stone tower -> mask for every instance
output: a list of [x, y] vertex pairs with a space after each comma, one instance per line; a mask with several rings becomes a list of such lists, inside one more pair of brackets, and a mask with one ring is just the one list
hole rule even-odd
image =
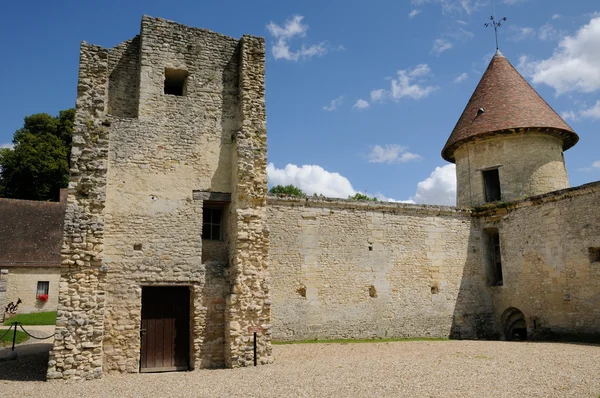
[[510, 201], [570, 187], [562, 153], [577, 143], [579, 137], [568, 125], [539, 95], [516, 70], [501, 52], [497, 51], [480, 81], [442, 151], [442, 158], [456, 164], [457, 182], [457, 206], [478, 206], [487, 202]]
[[99, 377], [106, 371], [125, 372], [182, 370], [215, 367], [238, 367], [271, 362], [270, 300], [268, 286], [269, 231], [266, 222], [266, 135], [264, 77], [265, 52], [264, 39], [246, 35], [238, 39], [144, 15], [139, 36], [108, 49], [82, 42], [81, 49], [68, 201], [62, 247], [62, 263], [56, 335], [49, 363], [48, 378], [90, 379]]

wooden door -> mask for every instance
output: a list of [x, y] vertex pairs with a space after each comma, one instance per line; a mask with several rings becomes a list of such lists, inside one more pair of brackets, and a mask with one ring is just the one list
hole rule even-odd
[[140, 372], [155, 372], [189, 370], [189, 332], [190, 328], [189, 315], [189, 287], [142, 287], [142, 294], [141, 354], [140, 365]]

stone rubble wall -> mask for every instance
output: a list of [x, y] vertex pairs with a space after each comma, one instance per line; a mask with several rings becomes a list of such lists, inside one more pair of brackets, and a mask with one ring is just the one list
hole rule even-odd
[[458, 148], [455, 152], [457, 181], [457, 206], [478, 206], [485, 203], [484, 181], [481, 170], [498, 167], [502, 199], [503, 203], [542, 194], [557, 190], [568, 188], [569, 182], [564, 161], [561, 139], [542, 133], [527, 132], [525, 133], [497, 136], [467, 143]]
[[257, 331], [257, 349], [258, 363], [263, 364], [271, 363], [273, 359], [271, 347], [271, 327], [269, 285], [269, 236], [266, 205], [267, 187], [266, 163], [267, 159], [266, 115], [264, 98], [265, 91], [265, 46], [264, 39], [245, 35], [240, 41], [239, 88], [239, 130], [235, 136], [235, 147], [232, 178], [236, 183], [233, 187], [231, 204], [230, 225], [231, 242], [230, 251], [230, 268], [229, 273], [231, 292], [227, 297], [225, 345], [225, 359], [228, 367], [252, 366], [253, 362], [253, 332]]
[[103, 264], [104, 232], [104, 209], [106, 198], [106, 177], [108, 146], [108, 131], [101, 123], [106, 111], [108, 80], [108, 50], [82, 42], [81, 46], [76, 119], [72, 143], [70, 179], [64, 227], [61, 274], [55, 339], [48, 366], [47, 379], [67, 378], [72, 379], [91, 379], [100, 377], [102, 373], [102, 343], [106, 285], [106, 268]]
[[132, 118], [137, 116], [138, 107], [139, 81], [139, 70], [140, 38], [139, 35], [134, 38], [124, 42], [113, 48], [109, 49], [108, 71], [109, 75], [107, 113], [114, 116]]
[[[115, 87], [127, 87], [128, 93], [139, 89], [138, 118], [111, 117], [106, 220], [106, 262], [108, 269], [108, 286], [104, 344], [104, 370], [111, 372], [139, 372], [141, 299], [143, 286], [189, 286], [191, 293], [191, 342], [190, 365], [192, 369], [221, 367], [225, 366], [224, 349], [225, 295], [229, 293], [227, 259], [222, 252], [230, 236], [225, 230], [225, 241], [216, 243], [218, 258], [203, 259], [202, 222], [202, 201], [192, 199], [193, 190], [232, 192], [232, 139], [238, 127], [238, 41], [207, 30], [191, 28], [167, 21], [144, 16], [141, 25], [139, 64], [139, 85], [129, 79], [135, 68], [129, 68], [130, 74], [110, 75], [125, 80], [113, 83]], [[165, 67], [184, 70], [189, 73], [184, 96], [164, 95]]]
[[499, 228], [503, 274], [503, 285], [492, 287], [496, 321], [500, 322], [503, 312], [512, 307], [518, 309], [524, 313], [529, 333], [543, 337], [549, 333], [562, 334], [600, 335], [600, 263], [590, 258], [589, 248], [600, 248], [600, 182], [552, 193], [489, 209], [481, 208], [477, 214], [481, 218], [482, 228]]
[[478, 220], [472, 218], [469, 210], [447, 207], [348, 201], [343, 200], [286, 199], [269, 197], [267, 210], [271, 244], [270, 249], [273, 339], [282, 340], [357, 338], [428, 337], [479, 338], [494, 336], [495, 332], [491, 294], [487, 288], [484, 271], [481, 265], [481, 250]]

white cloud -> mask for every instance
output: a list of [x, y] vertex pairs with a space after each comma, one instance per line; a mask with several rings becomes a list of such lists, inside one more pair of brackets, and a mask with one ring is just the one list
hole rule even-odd
[[468, 79], [468, 75], [465, 71], [465, 73], [463, 73], [454, 79], [455, 84], [456, 83], [459, 83], [464, 81]]
[[572, 120], [577, 121], [583, 118], [596, 119], [600, 120], [600, 99], [594, 105], [588, 108], [584, 106], [580, 109], [576, 111], [572, 110], [561, 112], [561, 117], [566, 120]]
[[538, 36], [540, 40], [545, 41], [551, 41], [558, 40], [562, 35], [563, 37], [564, 33], [557, 30], [554, 26], [548, 23], [541, 26], [539, 30]]
[[442, 13], [447, 14], [461, 14], [465, 13], [470, 15], [475, 11], [481, 7], [488, 5], [486, 0], [411, 0], [411, 4], [418, 7], [427, 4], [425, 3], [439, 4], [442, 9]]
[[326, 106], [323, 107], [323, 110], [328, 111], [330, 112], [335, 110], [342, 104], [344, 96], [341, 96], [334, 99], [330, 102], [330, 105]]
[[289, 42], [297, 38], [305, 37], [308, 29], [308, 25], [302, 23], [304, 16], [296, 15], [289, 19], [281, 26], [271, 21], [266, 27], [269, 32], [276, 41], [272, 48], [272, 53], [275, 59], [284, 59], [296, 62], [300, 59], [307, 59], [316, 56], [321, 56], [326, 54], [328, 50], [328, 43], [325, 41], [318, 44], [307, 46], [303, 44], [297, 51], [291, 51]]
[[511, 25], [508, 31], [512, 33], [512, 35], [509, 40], [516, 41], [521, 41], [529, 38], [533, 38], [536, 34], [535, 29], [530, 27], [517, 27], [513, 25]]
[[551, 19], [554, 20], [561, 18], [561, 15], [559, 14], [554, 14]]
[[371, 101], [380, 101], [384, 98], [386, 89], [378, 89], [376, 90], [372, 90], [370, 94]]
[[593, 168], [597, 168], [600, 169], [600, 161], [595, 161], [592, 165]]
[[292, 164], [286, 165], [284, 169], [279, 169], [275, 167], [273, 163], [268, 163], [267, 170], [269, 185], [287, 185], [291, 184], [301, 189], [307, 194], [311, 195], [316, 193], [321, 194], [327, 197], [340, 198], [346, 198], [356, 193], [348, 179], [338, 173], [328, 171], [317, 165], [304, 165], [300, 167]]
[[390, 96], [396, 100], [407, 97], [415, 99], [420, 99], [429, 96], [438, 87], [419, 84], [419, 82], [415, 82], [416, 78], [426, 76], [431, 74], [431, 68], [426, 64], [421, 64], [411, 70], [401, 70], [397, 71], [398, 79], [391, 79], [391, 87]]
[[452, 48], [453, 44], [447, 40], [442, 38], [439, 38], [434, 41], [432, 48], [430, 52], [438, 56], [442, 54], [443, 52], [448, 50]]
[[581, 110], [579, 113], [581, 117], [587, 118], [600, 119], [600, 100], [598, 100], [595, 105], [589, 108]]
[[565, 120], [569, 120], [592, 119], [596, 119], [600, 120], [600, 99], [595, 104], [588, 108], [583, 105], [580, 110], [574, 111], [575, 110], [561, 112], [560, 116]]
[[14, 147], [15, 146], [11, 143], [4, 143], [0, 144], [0, 149], [5, 149], [5, 148], [9, 149], [13, 149]]
[[525, 57], [521, 58], [520, 67], [531, 77], [533, 82], [537, 84], [545, 84], [553, 88], [558, 95], [574, 91], [590, 93], [600, 89], [600, 41], [600, 17], [594, 17], [590, 22], [579, 29], [574, 36], [568, 36], [562, 39], [550, 58], [540, 61], [531, 61]]
[[404, 163], [423, 159], [420, 155], [408, 152], [407, 151], [408, 148], [397, 144], [388, 144], [383, 147], [378, 145], [373, 146], [368, 156], [369, 163], [385, 163], [389, 164], [396, 163]]
[[353, 106], [353, 108], [357, 108], [357, 109], [361, 110], [369, 108], [370, 105], [369, 104], [366, 100], [360, 99], [356, 101], [356, 102]]
[[577, 120], [579, 119], [578, 114], [577, 112], [570, 110], [572, 111], [565, 111], [561, 112], [560, 116], [565, 120]]
[[502, 2], [503, 4], [512, 5], [519, 3], [521, 3], [526, 1], [528, 0], [503, 0]]
[[413, 18], [420, 13], [421, 13], [421, 10], [417, 9], [413, 9], [408, 15], [411, 19]]
[[[272, 162], [267, 167], [269, 186], [291, 184], [301, 189], [309, 195], [318, 194], [334, 198], [346, 198], [357, 193], [348, 179], [338, 173], [328, 171], [317, 165], [304, 165], [300, 167], [289, 163], [284, 169], [277, 169]], [[418, 183], [415, 196], [405, 200], [398, 200], [385, 196], [380, 191], [373, 195], [380, 201], [420, 204], [432, 204], [454, 206], [456, 201], [456, 175], [454, 163], [435, 169], [428, 178]], [[594, 163], [594, 167], [600, 168], [600, 161]]]
[[410, 198], [419, 204], [431, 204], [455, 206], [456, 202], [456, 167], [453, 163], [442, 167], [437, 167], [428, 178], [422, 181], [417, 184], [417, 190], [415, 196]]

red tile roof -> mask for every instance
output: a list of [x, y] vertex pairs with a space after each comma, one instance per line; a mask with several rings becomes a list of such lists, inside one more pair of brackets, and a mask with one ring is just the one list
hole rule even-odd
[[498, 51], [491, 61], [442, 151], [442, 156], [446, 161], [454, 162], [454, 152], [457, 147], [464, 142], [496, 134], [511, 134], [517, 132], [540, 131], [559, 137], [563, 142], [563, 151], [576, 144], [579, 138], [571, 128], [545, 101], [527, 82], [516, 70], [504, 56]]

